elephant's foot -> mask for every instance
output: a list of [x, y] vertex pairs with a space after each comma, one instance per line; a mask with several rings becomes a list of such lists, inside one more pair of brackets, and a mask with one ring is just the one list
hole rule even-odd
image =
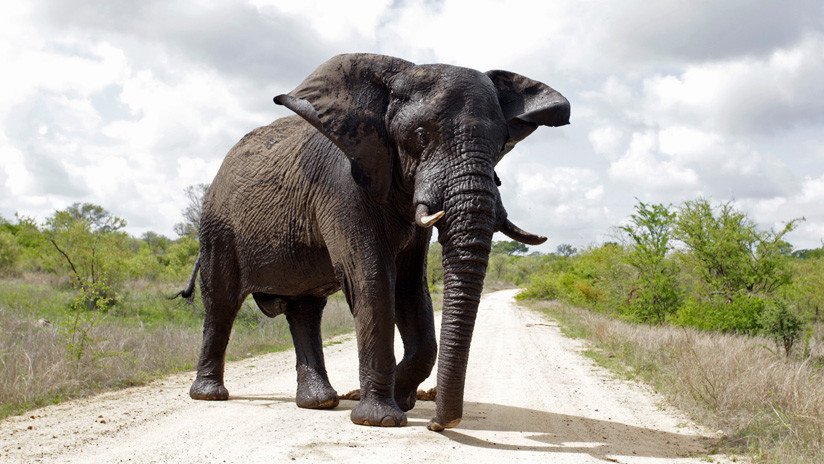
[[404, 411], [408, 411], [414, 408], [416, 400], [425, 401], [435, 401], [436, 397], [436, 386], [428, 390], [417, 390], [415, 386], [403, 386], [403, 384], [396, 384], [394, 396], [399, 407]]
[[331, 386], [328, 381], [318, 374], [312, 371], [306, 370], [298, 377], [298, 386], [296, 396], [296, 403], [298, 407], [309, 409], [329, 409], [337, 407], [339, 403], [339, 398], [337, 393]]
[[350, 416], [353, 423], [360, 425], [391, 427], [405, 426], [407, 422], [406, 414], [397, 406], [392, 398], [379, 398], [371, 396], [363, 396], [357, 405], [352, 411]]
[[192, 399], [199, 400], [224, 401], [228, 399], [229, 394], [222, 381], [201, 377], [197, 377], [191, 386], [189, 394]]
[[409, 411], [415, 407], [417, 396], [416, 386], [408, 386], [396, 385], [394, 396], [396, 402], [402, 411]]

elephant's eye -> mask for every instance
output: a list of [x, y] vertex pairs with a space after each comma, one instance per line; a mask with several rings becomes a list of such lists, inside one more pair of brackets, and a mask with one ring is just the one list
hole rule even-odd
[[419, 147], [423, 148], [427, 146], [429, 142], [429, 136], [426, 130], [423, 127], [419, 127], [414, 130], [416, 136]]

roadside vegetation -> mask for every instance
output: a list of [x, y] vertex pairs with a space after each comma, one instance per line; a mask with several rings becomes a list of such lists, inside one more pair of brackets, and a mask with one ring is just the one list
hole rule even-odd
[[588, 340], [591, 346], [584, 353], [601, 365], [616, 372], [621, 378], [642, 380], [666, 397], [670, 403], [710, 430], [723, 432], [722, 448], [718, 452], [747, 453], [757, 462], [792, 464], [820, 462], [824, 452], [824, 370], [809, 359], [788, 359], [774, 350], [771, 339], [759, 336], [748, 336], [667, 325], [651, 325], [626, 321], [557, 301], [527, 301], [528, 306], [544, 313], [557, 321], [565, 335]]
[[778, 230], [760, 230], [752, 219], [728, 203], [715, 204], [703, 198], [676, 207], [638, 202], [633, 215], [615, 230], [616, 241], [577, 252], [545, 256], [527, 279], [524, 291], [517, 297], [557, 318], [566, 334], [591, 340], [595, 348], [587, 352], [594, 360], [626, 376], [641, 377], [706, 426], [723, 431], [731, 447], [749, 453], [762, 462], [816, 462], [824, 453], [824, 329], [820, 316], [824, 301], [824, 248], [794, 251], [784, 237], [797, 226], [799, 219], [791, 219]]

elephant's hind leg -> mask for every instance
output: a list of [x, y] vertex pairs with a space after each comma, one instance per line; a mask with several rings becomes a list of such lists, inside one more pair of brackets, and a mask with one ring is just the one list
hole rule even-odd
[[296, 403], [298, 407], [313, 409], [327, 409], [336, 407], [340, 402], [337, 393], [329, 383], [322, 350], [321, 327], [322, 312], [327, 300], [322, 297], [303, 296], [289, 301], [287, 305], [286, 315], [295, 348], [296, 358], [297, 382]]
[[207, 275], [202, 275], [203, 301], [205, 312], [202, 347], [197, 369], [197, 376], [190, 389], [190, 397], [197, 400], [227, 400], [230, 395], [224, 385], [224, 377], [225, 354], [234, 320], [240, 308], [242, 302], [236, 292], [228, 291], [226, 285], [215, 285]]

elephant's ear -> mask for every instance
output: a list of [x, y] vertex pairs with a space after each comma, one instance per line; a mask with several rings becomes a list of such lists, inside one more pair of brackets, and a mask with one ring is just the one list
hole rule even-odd
[[389, 100], [389, 92], [386, 83], [389, 78], [414, 64], [394, 57], [370, 54], [343, 54], [334, 57], [320, 66], [290, 93], [273, 98], [275, 103], [286, 106], [309, 122], [341, 149], [350, 160], [352, 174], [356, 182], [364, 188], [379, 202], [386, 202], [392, 178], [392, 146], [389, 141], [385, 124], [385, 116]]
[[507, 121], [509, 136], [503, 150], [504, 153], [510, 151], [515, 144], [525, 138], [541, 125], [555, 127], [569, 124], [570, 110], [569, 101], [561, 94], [545, 84], [515, 73], [499, 70], [493, 70], [486, 73], [497, 89], [500, 106]]

